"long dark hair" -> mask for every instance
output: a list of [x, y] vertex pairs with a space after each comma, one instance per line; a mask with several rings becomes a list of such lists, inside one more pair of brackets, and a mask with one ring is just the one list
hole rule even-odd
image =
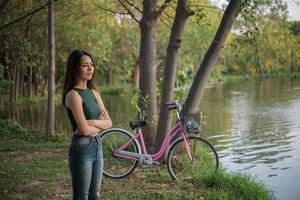
[[[76, 83], [80, 68], [81, 61], [81, 57], [84, 55], [89, 56], [94, 64], [94, 66], [96, 65], [95, 64], [93, 57], [88, 53], [84, 51], [80, 50], [74, 50], [69, 56], [68, 58], [66, 70], [64, 79], [63, 90], [62, 103], [65, 107], [65, 99], [68, 92], [73, 89]], [[87, 87], [90, 89], [96, 89], [94, 82], [94, 78], [96, 70], [96, 67], [95, 67], [94, 67], [94, 73], [92, 79], [87, 81]]]

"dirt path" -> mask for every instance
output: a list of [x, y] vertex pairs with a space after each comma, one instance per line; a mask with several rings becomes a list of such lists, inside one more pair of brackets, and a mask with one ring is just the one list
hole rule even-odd
[[[184, 191], [195, 196], [199, 196], [194, 188], [187, 185], [180, 185], [172, 181], [167, 172], [167, 169], [163, 166], [157, 166], [153, 168], [145, 168], [138, 166], [134, 172], [130, 176], [120, 180], [116, 180], [104, 177], [103, 179], [101, 193], [101, 199], [105, 200], [118, 199], [142, 199], [150, 197], [150, 199], [157, 199], [155, 196], [159, 198], [167, 199], [171, 199], [163, 196], [173, 195], [181, 191]], [[9, 162], [21, 163], [33, 163], [37, 160], [41, 160], [54, 159], [58, 161], [62, 170], [58, 169], [52, 169], [58, 171], [52, 178], [44, 178], [37, 175], [31, 175], [30, 180], [26, 180], [26, 187], [15, 188], [13, 192], [8, 190], [2, 198], [0, 194], [0, 199], [6, 199], [3, 197], [8, 197], [11, 199], [39, 199], [31, 195], [28, 191], [23, 191], [27, 189], [39, 187], [42, 194], [42, 199], [60, 200], [71, 199], [71, 184], [70, 175], [68, 170], [67, 155], [68, 155], [67, 148], [63, 148], [59, 149], [47, 149], [37, 152], [30, 152], [17, 151], [5, 152], [5, 158], [9, 160]], [[39, 170], [44, 166], [34, 166], [34, 169], [28, 169], [31, 170]], [[0, 156], [4, 153], [0, 152]], [[198, 199], [203, 199], [200, 196]]]

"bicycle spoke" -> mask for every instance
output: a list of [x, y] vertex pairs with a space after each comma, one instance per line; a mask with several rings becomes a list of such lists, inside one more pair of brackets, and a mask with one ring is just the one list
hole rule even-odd
[[193, 164], [195, 159], [196, 153], [195, 154], [196, 150], [196, 144], [197, 140], [194, 140], [193, 149], [192, 160], [192, 164]]
[[[133, 171], [137, 164], [137, 160], [132, 160], [120, 157], [114, 154], [116, 150], [124, 144], [129, 140], [131, 139], [131, 136], [125, 131], [121, 129], [117, 129], [119, 130], [115, 130], [109, 131], [101, 135], [102, 140], [103, 152], [104, 165], [103, 170], [104, 175], [105, 175], [112, 178], [122, 178], [128, 175]], [[133, 141], [123, 150], [125, 151], [137, 153], [138, 151], [138, 147], [135, 141]]]
[[168, 170], [170, 175], [173, 179], [178, 181], [183, 182], [187, 181], [196, 177], [201, 173], [207, 173], [214, 172], [218, 166], [218, 158], [216, 152], [212, 146], [206, 141], [200, 138], [196, 137], [189, 137], [188, 140], [189, 145], [189, 149], [192, 155], [192, 159], [191, 160], [185, 147], [185, 143], [183, 139], [179, 140], [172, 145], [169, 152], [168, 157]]

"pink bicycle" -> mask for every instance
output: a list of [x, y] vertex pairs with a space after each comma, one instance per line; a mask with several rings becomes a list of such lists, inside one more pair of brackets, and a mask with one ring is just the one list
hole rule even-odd
[[[138, 163], [148, 166], [159, 163], [158, 160], [163, 157], [166, 152], [168, 153], [167, 158], [167, 168], [172, 179], [180, 182], [184, 182], [193, 178], [201, 173], [213, 172], [218, 168], [219, 162], [217, 153], [213, 146], [207, 141], [197, 135], [200, 130], [200, 113], [192, 114], [193, 120], [186, 117], [182, 121], [179, 114], [181, 110], [181, 105], [177, 102], [169, 103], [169, 110], [174, 109], [176, 112], [177, 122], [168, 132], [159, 151], [154, 154], [148, 154], [145, 145], [141, 127], [146, 126], [146, 121], [142, 120], [130, 121], [130, 126], [134, 130], [133, 134], [124, 129], [112, 128], [102, 132], [101, 134], [103, 150], [104, 166], [103, 172], [105, 176], [118, 179], [128, 176], [136, 167]], [[195, 115], [199, 119], [195, 121]]]

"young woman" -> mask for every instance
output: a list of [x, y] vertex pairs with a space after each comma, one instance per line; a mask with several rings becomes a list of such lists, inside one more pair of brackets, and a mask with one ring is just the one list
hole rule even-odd
[[94, 84], [95, 68], [94, 61], [91, 55], [84, 51], [76, 50], [70, 54], [68, 59], [64, 82], [62, 102], [65, 107], [73, 129], [73, 135], [69, 150], [69, 164], [72, 180], [73, 196], [73, 200], [82, 200], [84, 199], [95, 200], [99, 198], [103, 167], [103, 161], [101, 141], [98, 133], [112, 126], [112, 122], [100, 95], [96, 90]]

